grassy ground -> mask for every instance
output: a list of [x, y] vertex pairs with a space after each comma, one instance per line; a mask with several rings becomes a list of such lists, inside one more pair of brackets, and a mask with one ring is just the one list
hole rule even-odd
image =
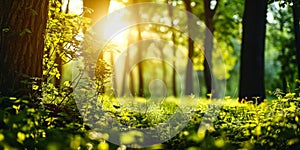
[[[249, 102], [244, 104], [238, 103], [236, 99], [228, 97], [224, 100], [217, 100], [211, 101], [203, 99], [196, 99], [189, 97], [182, 99], [171, 97], [161, 100], [152, 100], [140, 98], [134, 99], [117, 99], [106, 96], [100, 97], [98, 101], [94, 102], [90, 102], [77, 108], [75, 103], [70, 101], [61, 105], [38, 102], [34, 100], [18, 99], [11, 97], [0, 97], [0, 149], [47, 149], [51, 150], [60, 149], [122, 149], [141, 148], [146, 143], [152, 139], [156, 139], [158, 143], [144, 149], [187, 149], [191, 150], [198, 149], [300, 149], [300, 96], [294, 93], [289, 93], [284, 96], [280, 96], [276, 99], [267, 101], [257, 106]], [[145, 132], [139, 129], [150, 129]]]

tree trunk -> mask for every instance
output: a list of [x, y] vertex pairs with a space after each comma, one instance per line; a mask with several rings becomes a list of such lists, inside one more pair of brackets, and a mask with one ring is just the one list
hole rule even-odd
[[300, 2], [294, 2], [296, 3], [292, 6], [293, 10], [293, 14], [294, 26], [295, 39], [296, 51], [297, 56], [296, 54], [297, 59], [298, 71], [298, 78], [300, 81], [300, 30], [299, 25], [300, 21], [299, 23], [300, 17]]
[[[282, 86], [282, 90], [285, 94], [287, 91], [287, 82], [286, 77], [282, 74], [286, 74], [285, 73], [287, 69], [285, 68], [287, 67], [282, 64], [281, 67], [281, 71], [280, 75], [281, 75]], [[284, 57], [286, 55], [285, 52], [285, 48], [282, 48], [281, 53], [282, 53], [282, 57]]]
[[[132, 71], [130, 71], [129, 76], [129, 89], [131, 93], [132, 96], [136, 96], [135, 89], [134, 75]], [[128, 58], [130, 56], [130, 52], [128, 55], [129, 55]]]
[[[114, 52], [112, 49], [110, 52], [110, 59], [111, 63], [110, 61], [111, 68], [111, 71], [114, 71], [115, 70], [114, 57]], [[112, 75], [112, 80], [111, 78], [112, 82], [112, 87], [117, 88], [117, 82], [116, 73], [115, 73], [113, 74]], [[115, 91], [113, 91], [115, 95], [118, 95], [119, 94], [118, 91], [119, 90], [113, 89]]]
[[129, 64], [129, 50], [126, 50], [125, 52], [125, 56], [124, 69], [122, 77], [122, 83], [121, 87], [120, 96], [125, 96], [125, 90], [127, 83], [126, 81], [127, 79]]
[[0, 8], [1, 21], [0, 28], [1, 33], [0, 42], [0, 70], [1, 68], [0, 77], [0, 89], [1, 95], [15, 96], [19, 97], [33, 93], [31, 85], [27, 84], [24, 80], [31, 82], [33, 78], [37, 79], [35, 84], [40, 84], [42, 77], [42, 66], [44, 47], [44, 38], [46, 25], [48, 14], [48, 0], [16, 0], [12, 1], [2, 0]]
[[126, 95], [124, 94], [128, 94], [130, 93], [126, 93], [124, 92], [129, 92], [125, 90], [128, 88], [126, 87], [127, 85], [127, 78], [128, 80], [127, 76], [129, 76], [129, 90], [130, 91], [132, 96], [135, 96], [134, 85], [133, 80], [132, 82], [133, 76], [133, 74], [130, 69], [130, 46], [132, 43], [132, 41], [130, 37], [133, 36], [130, 33], [132, 29], [129, 29], [129, 34], [127, 35], [128, 37], [128, 44], [127, 42], [128, 49], [126, 50], [125, 51], [124, 69], [122, 79], [122, 83], [121, 87], [120, 96], [129, 96], [131, 95]]
[[204, 49], [205, 56], [203, 64], [204, 66], [204, 76], [206, 88], [206, 96], [209, 97], [211, 97], [207, 94], [212, 94], [213, 97], [214, 93], [214, 92], [212, 88], [212, 74], [213, 76], [212, 69], [212, 56], [213, 42], [213, 38], [210, 34], [210, 31], [212, 35], [213, 33], [213, 18], [215, 14], [218, 4], [218, 0], [216, 4], [216, 5], [212, 10], [211, 7], [211, 0], [204, 0], [205, 21], [205, 23], [207, 27], [205, 33], [206, 33], [205, 38], [205, 44], [204, 42], [205, 51]]
[[[144, 95], [144, 84], [143, 73], [143, 69], [142, 62], [139, 62], [137, 65], [138, 69], [139, 85], [138, 91], [138, 95], [139, 97], [143, 97]], [[136, 45], [138, 46], [137, 49], [138, 49], [137, 54], [138, 60], [142, 60], [143, 51], [142, 46], [141, 44]], [[142, 25], [137, 25], [138, 38], [137, 41], [138, 42], [142, 40], [141, 31], [142, 33], [141, 26]], [[138, 23], [140, 19], [139, 10], [140, 9], [136, 8], [134, 14], [135, 12], [135, 20], [136, 18]], [[133, 0], [133, 4], [139, 3], [138, 2], [138, 0]]]
[[[189, 95], [194, 94], [193, 89], [193, 63], [192, 58], [194, 54], [194, 41], [190, 38], [189, 38], [188, 39], [188, 58], [186, 74], [186, 80], [185, 95]], [[186, 11], [192, 13], [191, 3], [190, 0], [185, 0]], [[191, 31], [191, 24], [188, 13], [187, 16], [188, 31], [189, 37], [190, 37]]]
[[[167, 1], [168, 4], [168, 8], [169, 16], [171, 19], [171, 30], [173, 30], [172, 33], [173, 49], [173, 57], [176, 58], [176, 49], [175, 44], [176, 46], [175, 34], [173, 28], [174, 30], [173, 15], [173, 9], [171, 5], [172, 1], [170, 0]], [[174, 58], [172, 62], [173, 63], [172, 74], [172, 83], [173, 87], [172, 85], [173, 96], [176, 97], [177, 97], [178, 93], [177, 95], [177, 91], [176, 74], [176, 61]]]
[[159, 50], [160, 54], [160, 57], [162, 61], [161, 66], [162, 64], [161, 68], [162, 66], [162, 80], [164, 83], [165, 85], [167, 82], [167, 78], [166, 80], [167, 74], [167, 70], [165, 60], [164, 51], [163, 53], [164, 49], [163, 45], [159, 44], [158, 45]]
[[267, 0], [245, 0], [245, 7], [243, 19], [242, 47], [241, 50], [240, 84], [239, 91], [239, 101], [241, 102], [244, 100], [251, 100], [258, 104], [264, 100], [265, 96], [264, 71], [264, 52], [265, 42], [266, 22]]
[[[143, 74], [143, 70], [142, 61], [137, 64], [138, 69], [139, 83], [138, 95], [139, 97], [143, 97], [144, 95], [144, 85]], [[139, 44], [138, 45], [138, 60], [141, 60], [142, 58], [143, 52], [142, 54], [143, 50], [141, 46], [143, 45]], [[138, 35], [138, 41], [141, 41], [142, 39], [140, 25], [137, 25]], [[137, 17], [139, 17], [138, 15]]]
[[[60, 89], [61, 79], [63, 75], [62, 65], [62, 61], [63, 61], [60, 54], [62, 53], [61, 50], [62, 48], [63, 50], [63, 45], [61, 44], [59, 44], [59, 50], [56, 50], [55, 61], [56, 65], [57, 63], [57, 68], [58, 72], [60, 75], [61, 76], [57, 78], [56, 76], [55, 81], [55, 87], [58, 89]], [[68, 3], [66, 10], [67, 10], [66, 12], [67, 14], [69, 10], [68, 6], [69, 8], [69, 0]], [[58, 0], [60, 4], [62, 4], [62, 0]], [[55, 9], [57, 7], [56, 4], [57, 3], [54, 3], [55, 7], [54, 5]], [[62, 12], [62, 8], [60, 6], [60, 12]], [[52, 17], [54, 17], [53, 15]]]

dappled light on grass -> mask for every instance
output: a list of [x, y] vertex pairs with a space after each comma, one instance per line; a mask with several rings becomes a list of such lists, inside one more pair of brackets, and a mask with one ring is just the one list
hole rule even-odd
[[[203, 117], [208, 110], [213, 112], [213, 109], [208, 109], [211, 100], [199, 99], [196, 108], [191, 111], [192, 115], [189, 122], [185, 128], [173, 138], [161, 144], [155, 145], [153, 147], [167, 148], [176, 147], [180, 149], [190, 148], [217, 149], [235, 149], [239, 148], [250, 149], [273, 148], [280, 149], [299, 148], [300, 113], [300, 99], [298, 95], [293, 93], [289, 93], [282, 97], [268, 102], [264, 102], [257, 106], [249, 103], [242, 104], [237, 102], [237, 100], [227, 97], [221, 109], [218, 113], [217, 118], [210, 127], [205, 129], [199, 128], [199, 125], [202, 121]], [[55, 113], [50, 109], [41, 107], [37, 108], [33, 108], [26, 100], [18, 99], [13, 97], [9, 98], [1, 97], [0, 100], [1, 107], [0, 116], [0, 122], [3, 129], [7, 128], [15, 130], [2, 130], [0, 136], [0, 146], [4, 148], [20, 148], [37, 147], [41, 149], [55, 147], [59, 149], [68, 147], [77, 148], [79, 147], [84, 148], [90, 147], [108, 149], [122, 147], [140, 147], [138, 143], [148, 139], [143, 138], [144, 133], [137, 131], [124, 132], [119, 138], [122, 145], [117, 146], [106, 141], [113, 135], [106, 133], [88, 129], [88, 124], [74, 120], [68, 120], [69, 114], [59, 113]], [[149, 99], [139, 98], [136, 104], [149, 102], [148, 111], [134, 112], [118, 102], [119, 100], [108, 96], [104, 96], [96, 103], [102, 103], [103, 107], [109, 114], [96, 116], [102, 125], [111, 126], [111, 122], [106, 122], [100, 121], [108, 115], [115, 119], [119, 123], [133, 127], [141, 128], [158, 125], [179, 109], [180, 99], [172, 97], [168, 97], [160, 104], [150, 105]], [[88, 110], [93, 110], [98, 104], [87, 107], [86, 113], [92, 113]], [[170, 136], [164, 130], [163, 134], [156, 136]], [[67, 110], [69, 106], [64, 106]], [[188, 101], [187, 97], [184, 101]], [[59, 138], [55, 137], [59, 134]]]

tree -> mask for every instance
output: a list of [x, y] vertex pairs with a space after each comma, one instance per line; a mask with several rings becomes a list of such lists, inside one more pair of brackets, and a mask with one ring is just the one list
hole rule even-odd
[[[194, 54], [194, 41], [190, 38], [188, 38], [188, 58], [186, 74], [186, 80], [185, 95], [189, 95], [194, 94], [193, 91], [193, 73], [192, 71], [193, 67], [193, 63], [192, 58]], [[184, 1], [185, 3], [186, 11], [190, 13], [192, 13], [191, 2], [190, 0], [186, 0]], [[192, 31], [190, 30], [192, 29], [191, 25], [192, 25], [190, 20], [189, 18], [189, 14], [187, 14], [188, 34], [190, 35]]]
[[265, 42], [266, 22], [267, 0], [245, 0], [245, 6], [243, 18], [243, 29], [242, 38], [241, 59], [240, 74], [239, 97], [239, 101], [246, 100], [251, 100], [258, 99], [258, 103], [262, 102], [265, 97], [264, 72], [264, 50]]
[[[62, 74], [63, 72], [63, 66], [62, 68], [63, 63], [62, 63], [63, 61], [60, 55], [60, 52], [58, 51], [56, 51], [55, 58], [55, 63], [57, 64], [57, 68], [58, 72], [60, 75], [59, 77], [55, 78], [55, 87], [59, 89], [60, 87]], [[70, 2], [69, 0], [67, 5], [66, 12], [67, 14], [69, 10], [68, 6], [69, 8], [69, 2]], [[57, 2], [56, 2], [52, 4], [54, 8], [57, 8]], [[60, 49], [64, 48], [63, 47], [63, 45], [61, 44], [59, 44]], [[58, 0], [59, 4], [59, 5], [62, 4], [62, 0]], [[59, 8], [60, 9], [59, 12], [63, 12], [62, 11], [61, 5]], [[55, 15], [52, 15], [51, 18], [54, 19], [55, 19]]]
[[[173, 96], [176, 97], [177, 97], [178, 94], [177, 93], [176, 75], [176, 62], [174, 58], [172, 62], [173, 63], [172, 76], [172, 86]], [[173, 7], [171, 5], [172, 1], [171, 0], [167, 0], [168, 6], [168, 14], [171, 19], [171, 30], [175, 29], [174, 28], [173, 17], [174, 16]], [[173, 57], [176, 58], [176, 49], [175, 44], [176, 46], [176, 42], [175, 37], [176, 39], [175, 31], [172, 31], [172, 40], [174, 45], [173, 46]]]
[[215, 0], [216, 4], [212, 8], [212, 4], [213, 0], [204, 0], [205, 23], [207, 27], [205, 33], [206, 33], [205, 38], [205, 44], [204, 42], [205, 51], [204, 49], [205, 56], [203, 64], [204, 66], [204, 74], [206, 89], [207, 89], [206, 94], [208, 97], [208, 94], [213, 94], [212, 87], [212, 72], [211, 74], [212, 69], [210, 65], [208, 64], [212, 64], [211, 60], [212, 60], [213, 39], [209, 34], [210, 31], [213, 35], [213, 18], [215, 14], [217, 7], [219, 3], [218, 0]]
[[[143, 70], [143, 63], [142, 61], [137, 64], [138, 71], [139, 83], [138, 92], [138, 96], [140, 97], [144, 96], [144, 87]], [[137, 48], [138, 49], [137, 54], [138, 60], [142, 60], [143, 51], [142, 46], [143, 45], [139, 44], [138, 43]], [[136, 26], [137, 30], [137, 35], [138, 33], [137, 38], [138, 38], [137, 41], [142, 41], [142, 36], [141, 31], [142, 33], [141, 26], [142, 25], [138, 25]], [[137, 7], [134, 13], [135, 16], [134, 16], [137, 21], [138, 23], [140, 19], [139, 11], [140, 11], [138, 7]], [[137, 0], [133, 0], [133, 4], [136, 4], [140, 2]]]
[[296, 53], [298, 69], [298, 78], [300, 81], [300, 30], [299, 26], [300, 20], [300, 2], [295, 0], [293, 6], [292, 5], [293, 12], [294, 28], [295, 37]]
[[10, 1], [2, 0], [0, 8], [1, 21], [0, 28], [1, 33], [0, 42], [0, 66], [1, 70], [0, 75], [0, 91], [2, 95], [15, 96], [19, 97], [33, 93], [32, 86], [27, 83], [34, 83], [38, 85], [41, 83], [42, 77], [42, 67], [44, 47], [44, 37], [48, 14], [48, 8], [49, 0], [24, 0]]
[[[138, 69], [139, 83], [138, 96], [140, 97], [144, 96], [144, 86], [143, 71], [143, 63], [142, 61], [137, 64]], [[142, 60], [143, 50], [141, 44], [138, 44], [138, 59], [141, 60]], [[141, 42], [142, 38], [141, 31], [142, 33], [141, 26], [139, 25], [137, 25], [138, 39], [139, 42], [140, 40]], [[137, 15], [136, 18], [139, 19], [140, 16]], [[138, 13], [138, 8], [137, 11]], [[138, 14], [137, 12], [136, 14]], [[140, 21], [136, 21], [138, 22]]]
[[[293, 28], [293, 24], [292, 7], [284, 7], [286, 8], [280, 7], [278, 9], [278, 3], [273, 3], [269, 5], [269, 9], [272, 13], [274, 19], [269, 21], [268, 24], [266, 39], [266, 44], [265, 57], [268, 59], [275, 59], [272, 61], [279, 63], [281, 68], [275, 69], [277, 68], [270, 68], [276, 65], [270, 66], [270, 63], [265, 63], [267, 70], [265, 70], [265, 76], [268, 76], [267, 80], [274, 80], [269, 77], [271, 75], [276, 79], [275, 73], [277, 73], [276, 70], [280, 70], [277, 77], [278, 77], [277, 81], [270, 83], [272, 84], [266, 82], [266, 89], [274, 87], [279, 88], [285, 93], [291, 90], [289, 89], [294, 89], [296, 84], [294, 84], [296, 72], [297, 72], [296, 59], [296, 52], [294, 40]], [[267, 62], [269, 61], [265, 60]]]
[[[130, 49], [131, 48], [127, 48], [129, 49], [125, 51], [125, 55], [124, 70], [122, 80], [122, 82], [120, 96], [128, 96], [130, 95], [125, 95], [127, 91], [125, 91], [127, 83], [126, 84], [127, 80], [127, 76], [129, 76], [129, 82], [128, 87], [129, 85], [129, 90], [132, 96], [135, 96], [134, 85], [134, 80], [133, 73], [130, 67], [130, 55], [133, 55], [130, 53]], [[129, 31], [128, 38], [128, 47], [132, 44], [132, 39], [130, 37], [132, 36], [130, 32]], [[129, 29], [130, 31], [133, 29]]]

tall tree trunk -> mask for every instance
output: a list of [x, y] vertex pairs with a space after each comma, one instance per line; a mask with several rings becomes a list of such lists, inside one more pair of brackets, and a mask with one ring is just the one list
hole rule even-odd
[[[132, 71], [130, 71], [129, 76], [129, 89], [131, 93], [132, 96], [136, 96], [135, 89], [134, 75]], [[128, 55], [129, 55], [128, 58], [130, 56], [130, 52]]]
[[[70, 9], [69, 8], [70, 4], [70, 0], [68, 0], [67, 3], [66, 8], [66, 12], [65, 10], [66, 14], [68, 14]], [[60, 1], [61, 1], [62, 0], [60, 0]]]
[[[188, 39], [188, 58], [186, 74], [186, 80], [185, 91], [185, 95], [189, 95], [194, 94], [193, 89], [193, 63], [192, 58], [194, 54], [194, 41], [190, 38], [189, 38]], [[184, 1], [185, 3], [186, 11], [192, 13], [191, 2], [190, 0], [186, 0]], [[191, 31], [191, 22], [188, 14], [187, 13], [187, 17], [188, 31], [189, 37], [190, 37]]]
[[[144, 85], [143, 72], [143, 68], [142, 61], [137, 64], [138, 69], [139, 83], [138, 95], [139, 97], [143, 97], [144, 95]], [[142, 58], [143, 52], [142, 45], [140, 44], [138, 44], [138, 60], [141, 60]], [[138, 41], [141, 41], [142, 39], [141, 33], [141, 29], [140, 25], [137, 25], [138, 35]], [[138, 15], [137, 17], [139, 17]]]
[[294, 26], [295, 39], [296, 49], [296, 53], [298, 69], [298, 78], [300, 81], [300, 30], [299, 26], [300, 20], [300, 2], [295, 2], [293, 6], [292, 5], [293, 10], [293, 14]]
[[[113, 72], [115, 68], [114, 59], [114, 51], [111, 50], [110, 53], [110, 59], [111, 63], [110, 61], [111, 69]], [[112, 79], [112, 85], [113, 83], [112, 87], [117, 88], [117, 80], [115, 72], [113, 75], [112, 73], [112, 77], [111, 81]], [[118, 90], [114, 89], [113, 90], [115, 91], [113, 91], [117, 96], [118, 94]]]
[[205, 44], [204, 42], [205, 51], [204, 49], [205, 56], [203, 64], [204, 66], [204, 76], [206, 88], [206, 96], [209, 97], [208, 93], [209, 94], [213, 94], [212, 95], [215, 96], [214, 93], [215, 94], [212, 88], [212, 74], [213, 76], [212, 69], [212, 56], [213, 42], [213, 38], [210, 34], [210, 31], [212, 35], [214, 30], [213, 27], [213, 18], [214, 16], [219, 2], [217, 1], [215, 2], [217, 2], [213, 9], [211, 9], [211, 0], [204, 0], [205, 21], [205, 23], [207, 27], [205, 33]]
[[1, 68], [0, 77], [0, 89], [1, 95], [15, 96], [19, 97], [33, 93], [31, 86], [22, 80], [29, 80], [33, 77], [38, 80], [36, 84], [40, 84], [42, 77], [42, 66], [44, 47], [44, 38], [48, 13], [48, 8], [49, 0], [16, 0], [12, 1], [2, 0], [0, 7], [1, 16], [0, 29], [1, 33], [0, 40], [0, 70]]
[[239, 91], [239, 101], [246, 100], [257, 100], [257, 104], [263, 101], [265, 97], [264, 71], [264, 52], [265, 42], [266, 22], [267, 0], [245, 0], [245, 7], [243, 19], [242, 47], [241, 50], [240, 84]]
[[[167, 2], [168, 4], [168, 8], [169, 16], [171, 20], [171, 27], [172, 33], [173, 49], [173, 57], [176, 58], [176, 46], [175, 48], [176, 42], [174, 30], [173, 15], [173, 6], [170, 4], [172, 4], [172, 0], [168, 0]], [[172, 85], [173, 96], [176, 97], [177, 97], [178, 94], [177, 93], [176, 72], [176, 61], [174, 58], [172, 62], [173, 63], [172, 74], [172, 83], [173, 87]]]
[[128, 93], [124, 93], [129, 91], [127, 91], [126, 92], [127, 86], [126, 88], [127, 84], [127, 76], [129, 76], [129, 80], [128, 87], [129, 85], [129, 90], [130, 91], [132, 96], [135, 96], [134, 83], [133, 78], [134, 80], [133, 76], [133, 72], [129, 69], [132, 69], [128, 67], [130, 67], [130, 54], [131, 54], [130, 52], [131, 48], [130, 50], [130, 46], [132, 43], [132, 39], [129, 37], [133, 36], [130, 34], [131, 30], [133, 30], [134, 29], [129, 29], [129, 32], [127, 36], [128, 36], [128, 41], [127, 46], [128, 48], [125, 52], [125, 56], [124, 69], [121, 88], [120, 96], [131, 96], [129, 95], [124, 95], [126, 94], [130, 94]]
[[[143, 73], [143, 69], [142, 62], [140, 62], [137, 64], [138, 70], [139, 82], [138, 95], [139, 97], [143, 97], [144, 95], [144, 84]], [[138, 46], [137, 49], [138, 49], [137, 54], [138, 56], [138, 60], [141, 60], [142, 58], [143, 53], [141, 52], [143, 52], [142, 45], [140, 44], [136, 45]], [[141, 25], [137, 25], [138, 38], [137, 41], [138, 42], [142, 40], [142, 36], [141, 34], [142, 30], [141, 29]], [[136, 18], [138, 23], [140, 19], [139, 11], [141, 11], [137, 8], [136, 7], [134, 14], [135, 12], [135, 20]], [[133, 0], [133, 4], [137, 4], [138, 2], [138, 0]]]
[[160, 58], [163, 60], [161, 64], [162, 64], [161, 68], [162, 66], [162, 79], [164, 83], [165, 85], [167, 81], [166, 79], [167, 75], [166, 76], [167, 71], [166, 64], [164, 60], [165, 60], [164, 51], [163, 53], [164, 48], [160, 43], [158, 46], [160, 54]]
[[[62, 73], [62, 60], [63, 62], [61, 55], [59, 54], [63, 53], [60, 51], [63, 49], [63, 45], [61, 43], [57, 46], [59, 46], [59, 50], [56, 50], [55, 61], [56, 65], [57, 63], [57, 68], [58, 72], [60, 75], [61, 76], [57, 78], [56, 76], [55, 80], [55, 87], [59, 89], [60, 87], [62, 75], [63, 71]], [[68, 13], [69, 7], [68, 9], [69, 5], [69, 0], [67, 6], [66, 11], [67, 9], [66, 13]], [[62, 0], [58, 0], [60, 4], [62, 4]], [[54, 3], [55, 7], [54, 5], [55, 9], [57, 7], [56, 4], [57, 3]], [[62, 8], [60, 6], [60, 12], [62, 12]]]
[[[283, 92], [286, 93], [287, 91], [287, 80], [285, 76], [283, 75], [282, 74], [286, 74], [285, 73], [287, 69], [285, 68], [287, 67], [282, 64], [281, 66], [281, 75], [282, 87]], [[283, 57], [286, 55], [285, 52], [286, 51], [285, 48], [282, 48], [281, 53]]]
[[[125, 96], [125, 89], [127, 84], [126, 80], [127, 82], [127, 75], [129, 67], [129, 50], [126, 50], [125, 52], [124, 69], [122, 77], [123, 77], [122, 79], [122, 83], [121, 87], [120, 96]], [[129, 41], [128, 43], [130, 43]]]

